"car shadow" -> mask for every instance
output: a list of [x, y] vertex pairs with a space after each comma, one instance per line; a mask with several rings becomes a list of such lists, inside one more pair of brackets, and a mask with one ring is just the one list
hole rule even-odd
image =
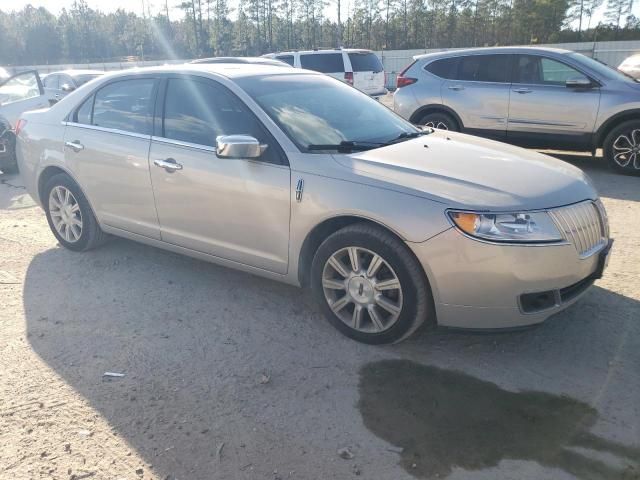
[[12, 210], [35, 207], [36, 204], [26, 191], [19, 176], [14, 174], [12, 175], [0, 173], [0, 210]]
[[[608, 372], [595, 366], [617, 360], [621, 352], [631, 348], [637, 362], [639, 301], [596, 287], [585, 299], [538, 328], [509, 334], [470, 335], [441, 330], [425, 334], [400, 345], [379, 348], [361, 345], [339, 336], [319, 315], [309, 295], [292, 287], [123, 240], [114, 240], [102, 248], [82, 255], [56, 247], [36, 255], [27, 269], [23, 296], [28, 340], [36, 353], [106, 419], [114, 432], [132, 446], [162, 478], [225, 478], [254, 478], [241, 473], [243, 465], [269, 464], [261, 473], [271, 475], [270, 457], [287, 458], [295, 465], [318, 461], [304, 456], [305, 445], [326, 440], [334, 418], [355, 419], [354, 396], [365, 426], [378, 437], [402, 448], [399, 463], [415, 476], [445, 475], [456, 466], [472, 470], [487, 468], [504, 459], [523, 459], [561, 468], [581, 478], [616, 478], [620, 470], [575, 452], [572, 446], [605, 451], [638, 462], [638, 449], [590, 433], [599, 416], [593, 405], [560, 394], [590, 398], [583, 386], [601, 382]], [[222, 443], [234, 462], [220, 462], [215, 451]], [[637, 388], [637, 369], [624, 373], [629, 388]], [[535, 391], [544, 377], [552, 393]], [[360, 400], [349, 392], [359, 379]], [[103, 377], [106, 371], [126, 374], [121, 378]], [[515, 390], [499, 388], [498, 383], [521, 386]], [[331, 398], [330, 384], [342, 384]], [[639, 478], [634, 469], [625, 479]], [[621, 348], [621, 337], [629, 343]]]

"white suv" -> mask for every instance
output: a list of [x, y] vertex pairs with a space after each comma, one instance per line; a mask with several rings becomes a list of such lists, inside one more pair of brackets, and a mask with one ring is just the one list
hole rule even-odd
[[369, 50], [357, 49], [330, 49], [328, 50], [318, 50], [283, 52], [267, 54], [263, 57], [273, 58], [285, 62], [293, 67], [317, 71], [328, 75], [343, 81], [371, 96], [378, 97], [386, 94], [384, 68], [380, 60], [375, 53]]

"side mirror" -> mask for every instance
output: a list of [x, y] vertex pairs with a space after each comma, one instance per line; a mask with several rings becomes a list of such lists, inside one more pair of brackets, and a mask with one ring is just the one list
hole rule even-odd
[[592, 81], [585, 77], [573, 77], [575, 78], [570, 78], [566, 80], [566, 87], [569, 88], [582, 88], [580, 89], [590, 88], [593, 86]]
[[67, 83], [61, 86], [61, 90], [65, 92], [71, 92], [71, 91], [75, 90], [75, 87]]
[[219, 158], [241, 158], [248, 159], [259, 158], [264, 152], [267, 149], [268, 145], [261, 144], [256, 138], [248, 135], [226, 135], [216, 137], [216, 153]]

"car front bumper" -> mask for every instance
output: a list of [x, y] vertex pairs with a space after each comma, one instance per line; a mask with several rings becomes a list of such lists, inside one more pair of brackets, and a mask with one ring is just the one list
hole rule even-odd
[[568, 243], [551, 245], [502, 245], [473, 240], [452, 228], [425, 242], [408, 244], [424, 267], [431, 286], [439, 325], [451, 327], [473, 329], [492, 329], [520, 327], [540, 323], [550, 316], [570, 306], [586, 292], [605, 267], [611, 242], [587, 258], [580, 258], [574, 246]]

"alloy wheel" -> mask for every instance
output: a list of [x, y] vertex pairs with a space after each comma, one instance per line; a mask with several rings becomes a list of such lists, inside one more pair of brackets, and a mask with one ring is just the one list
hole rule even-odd
[[402, 287], [398, 277], [387, 261], [375, 252], [360, 247], [350, 246], [339, 250], [329, 257], [324, 266], [322, 276], [322, 285], [326, 301], [333, 312], [341, 321], [354, 330], [366, 333], [378, 333], [388, 330], [397, 322], [402, 311], [403, 301]]
[[441, 121], [427, 121], [424, 125], [424, 126], [442, 130], [449, 130], [449, 128], [447, 124]]
[[51, 191], [49, 197], [49, 210], [52, 222], [58, 234], [65, 240], [70, 243], [76, 243], [81, 236], [83, 225], [82, 216], [78, 202], [72, 192], [64, 186], [56, 186]]
[[631, 167], [637, 170], [640, 170], [640, 129], [635, 129], [623, 134], [619, 135], [613, 143], [613, 158], [616, 164], [623, 168]]

